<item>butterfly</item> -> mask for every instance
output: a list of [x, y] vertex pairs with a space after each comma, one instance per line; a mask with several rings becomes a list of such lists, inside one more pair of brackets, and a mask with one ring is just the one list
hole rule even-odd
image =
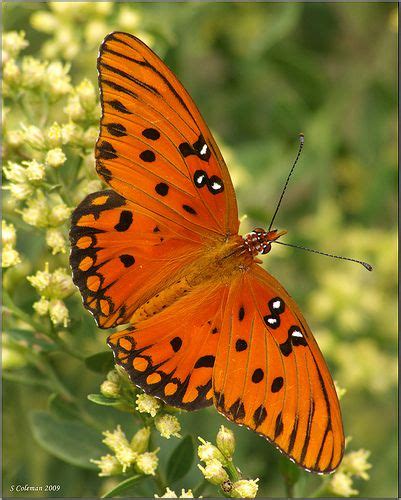
[[112, 188], [88, 195], [73, 213], [70, 235], [72, 249], [70, 260], [74, 281], [82, 294], [84, 306], [93, 314], [100, 328], [126, 327], [108, 336], [108, 344], [114, 353], [116, 363], [125, 369], [133, 383], [169, 405], [187, 410], [196, 410], [213, 404], [227, 418], [260, 434], [301, 467], [313, 472], [329, 473], [338, 467], [344, 452], [344, 436], [339, 403], [331, 376], [317, 344], [298, 306], [278, 281], [260, 266], [259, 254], [266, 254], [283, 232], [257, 228], [244, 237], [240, 235], [236, 197], [227, 167], [212, 135], [191, 98], [179, 81], [155, 53], [136, 37], [122, 32], [113, 32], [106, 37], [100, 48], [98, 67], [102, 114], [95, 152], [97, 174]]

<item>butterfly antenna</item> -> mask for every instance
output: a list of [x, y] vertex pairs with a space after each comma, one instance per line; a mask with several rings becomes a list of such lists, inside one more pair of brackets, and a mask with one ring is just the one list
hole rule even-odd
[[304, 143], [304, 134], [300, 132], [299, 137], [299, 146], [297, 154], [290, 171], [288, 175], [283, 189], [281, 195], [274, 213], [269, 226], [268, 231], [270, 231], [280, 206], [286, 190], [288, 183], [298, 161], [302, 151]]
[[276, 243], [285, 246], [296, 248], [326, 256], [334, 258], [339, 259], [355, 262], [360, 264], [364, 267], [369, 271], [370, 271], [374, 270], [372, 266], [366, 262], [351, 258], [342, 256], [335, 255], [327, 253], [326, 253], [313, 249], [302, 246], [281, 242], [276, 240], [277, 241], [273, 241], [270, 243]]

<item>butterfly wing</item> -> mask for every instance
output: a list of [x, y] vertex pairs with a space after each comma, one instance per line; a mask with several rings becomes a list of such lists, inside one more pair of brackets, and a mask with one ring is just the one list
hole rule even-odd
[[238, 233], [238, 216], [235, 194], [227, 168], [212, 135], [192, 100], [178, 80], [160, 59], [145, 44], [135, 37], [125, 33], [115, 32], [107, 36], [101, 46], [98, 61], [99, 84], [103, 111], [100, 134], [96, 147], [97, 170], [100, 176], [117, 192], [133, 203], [169, 220], [174, 220], [183, 227], [198, 231], [205, 238]]
[[134, 383], [144, 389], [146, 393], [157, 396], [170, 405], [190, 410], [212, 405], [212, 373], [225, 303], [228, 292], [228, 285], [216, 284], [211, 286], [205, 285], [200, 286], [178, 300], [170, 307], [158, 314], [126, 330], [114, 333], [108, 339], [109, 346], [113, 349], [116, 362], [125, 369]]
[[[74, 282], [80, 289], [85, 307], [94, 315], [100, 327], [108, 328], [129, 322], [135, 310], [156, 295], [162, 293], [172, 280], [177, 281], [188, 265], [198, 258], [202, 248], [200, 235], [163, 218], [149, 213], [111, 190], [90, 194], [73, 213], [70, 234], [71, 248], [70, 262], [72, 269]], [[157, 300], [149, 314], [157, 308]], [[169, 297], [164, 297], [164, 304], [168, 304]]]
[[231, 420], [244, 425], [264, 436], [299, 465], [313, 472], [330, 472], [340, 464], [344, 448], [344, 437], [339, 403], [331, 376], [316, 342], [298, 307], [281, 285], [263, 269], [256, 265], [233, 283], [228, 296], [218, 347], [213, 375], [214, 402], [218, 410]]

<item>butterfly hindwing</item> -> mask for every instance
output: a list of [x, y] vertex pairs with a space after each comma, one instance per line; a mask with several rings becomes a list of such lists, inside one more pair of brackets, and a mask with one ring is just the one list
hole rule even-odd
[[103, 112], [100, 135], [96, 147], [97, 172], [116, 191], [132, 202], [161, 216], [174, 220], [184, 227], [197, 231], [206, 238], [222, 234], [236, 234], [238, 230], [238, 219], [235, 195], [226, 165], [211, 134], [192, 100], [177, 79], [166, 66], [150, 49], [134, 36], [116, 32], [107, 36], [100, 49], [98, 68]]
[[279, 283], [260, 267], [255, 265], [251, 271], [233, 283], [229, 294], [218, 347], [213, 377], [214, 401], [218, 410], [237, 423], [243, 424], [264, 436], [297, 463], [310, 470], [317, 472], [330, 472], [337, 467], [343, 455], [344, 441], [340, 409], [334, 386], [326, 364], [307, 324], [295, 303]]
[[146, 393], [157, 396], [170, 405], [190, 410], [197, 409], [212, 404], [212, 374], [227, 290], [226, 286], [220, 285], [212, 287], [201, 286], [195, 290], [188, 290], [188, 294], [182, 297], [171, 306], [154, 317], [143, 321], [124, 331], [112, 334], [108, 340], [109, 346], [113, 349], [116, 362], [125, 369], [134, 383], [144, 389]]

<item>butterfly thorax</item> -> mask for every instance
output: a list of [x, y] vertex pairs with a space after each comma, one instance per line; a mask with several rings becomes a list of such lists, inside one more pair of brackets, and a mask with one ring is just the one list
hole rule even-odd
[[164, 310], [200, 286], [206, 284], [211, 287], [217, 284], [225, 283], [229, 284], [232, 280], [234, 275], [238, 273], [245, 272], [253, 265], [254, 258], [247, 247], [244, 238], [238, 235], [235, 235], [220, 241], [216, 244], [210, 246], [205, 249], [199, 257], [194, 259], [192, 263], [184, 268], [180, 274], [171, 277], [168, 283], [163, 283], [161, 290], [150, 298], [136, 310], [130, 320], [130, 324], [135, 324], [148, 318]]
[[266, 231], [260, 228], [256, 228], [244, 237], [244, 243], [252, 255], [263, 254], [267, 254], [271, 249], [271, 242], [275, 241], [281, 236], [288, 232], [284, 230], [280, 231], [276, 230]]

